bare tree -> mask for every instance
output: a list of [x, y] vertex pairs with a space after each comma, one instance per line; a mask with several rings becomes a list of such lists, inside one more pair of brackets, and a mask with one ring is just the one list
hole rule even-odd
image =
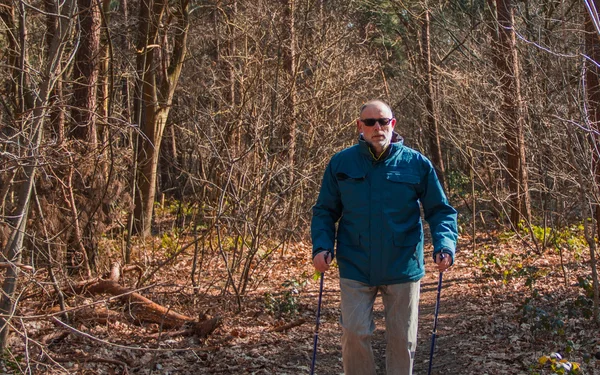
[[[186, 53], [186, 43], [189, 25], [187, 0], [179, 0], [174, 8], [165, 0], [151, 2], [142, 1], [140, 5], [138, 32], [137, 59], [138, 81], [137, 86], [138, 94], [135, 118], [139, 122], [140, 136], [137, 151], [138, 175], [137, 181], [138, 191], [135, 208], [134, 232], [146, 235], [150, 233], [156, 188], [158, 162], [161, 142]], [[167, 33], [173, 34], [172, 46], [167, 43]], [[176, 24], [171, 23], [173, 19], [177, 20]]]
[[[27, 119], [27, 124], [30, 131], [27, 157], [29, 161], [23, 169], [24, 180], [18, 187], [18, 204], [10, 238], [4, 253], [7, 261], [12, 263], [20, 261], [22, 252], [23, 242], [27, 227], [27, 220], [33, 187], [39, 162], [38, 153], [43, 140], [43, 132], [49, 98], [60, 73], [58, 70], [59, 62], [62, 58], [72, 26], [71, 18], [75, 0], [65, 1], [58, 9], [59, 26], [53, 38], [44, 67], [41, 84], [37, 93], [32, 113]], [[16, 303], [13, 299], [18, 279], [18, 269], [15, 265], [6, 270], [4, 281], [2, 285], [3, 295], [0, 301], [0, 312], [6, 315], [13, 315]], [[6, 347], [6, 340], [9, 329], [9, 319], [0, 318], [1, 329], [0, 336], [0, 348]]]

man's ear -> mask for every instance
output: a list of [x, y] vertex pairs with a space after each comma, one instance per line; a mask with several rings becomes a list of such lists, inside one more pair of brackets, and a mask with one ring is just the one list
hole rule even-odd
[[394, 129], [396, 124], [396, 120], [397, 119], [393, 118], [391, 120], [391, 125], [392, 129]]
[[356, 122], [357, 126], [357, 130], [360, 135], [362, 132], [362, 128], [361, 123], [359, 119], [357, 119]]

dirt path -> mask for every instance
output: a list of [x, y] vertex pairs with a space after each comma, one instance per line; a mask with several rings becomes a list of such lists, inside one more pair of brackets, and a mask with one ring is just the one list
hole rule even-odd
[[[452, 301], [455, 295], [460, 295], [464, 286], [457, 276], [461, 273], [457, 272], [458, 266], [451, 271], [444, 273], [443, 287], [438, 322], [438, 336], [436, 344], [432, 374], [453, 374], [464, 373], [464, 363], [457, 361], [458, 357], [453, 342], [462, 338], [450, 328], [460, 324], [460, 310]], [[341, 330], [338, 322], [339, 316], [339, 279], [336, 271], [326, 274], [325, 290], [319, 338], [319, 347], [317, 358], [316, 373], [320, 375], [334, 375], [343, 374], [340, 340]], [[429, 362], [431, 340], [439, 274], [429, 264], [427, 275], [421, 280], [421, 296], [417, 350], [414, 369], [414, 374], [427, 374]], [[377, 374], [385, 374], [385, 347], [383, 309], [380, 296], [375, 305], [376, 330], [373, 337], [372, 342], [377, 364]], [[318, 289], [310, 294], [317, 295]], [[313, 320], [311, 328], [315, 329]]]
[[[549, 369], [532, 372], [540, 357], [558, 351], [564, 353], [565, 343], [568, 339], [592, 343], [587, 348], [582, 346], [570, 355], [571, 360], [581, 363], [585, 374], [600, 374], [600, 360], [584, 364], [580, 361], [584, 353], [597, 351], [600, 337], [595, 329], [589, 326], [589, 320], [578, 319], [564, 320], [575, 334], [567, 332], [561, 336], [555, 333], [544, 333], [532, 334], [530, 321], [523, 323], [523, 303], [532, 294], [532, 289], [526, 285], [526, 278], [514, 279], [507, 283], [493, 278], [481, 278], [480, 269], [472, 265], [473, 255], [469, 249], [462, 249], [455, 266], [444, 274], [438, 325], [438, 335], [435, 349], [432, 374], [460, 375], [504, 375], [550, 374]], [[320, 375], [342, 375], [339, 317], [339, 291], [337, 275], [331, 271], [327, 281], [321, 330], [316, 373]], [[428, 373], [431, 338], [437, 292], [438, 274], [429, 261], [426, 275], [422, 280], [417, 352], [413, 374], [424, 375]], [[571, 270], [571, 285], [565, 285], [559, 267], [552, 264], [552, 260], [533, 257], [549, 270], [545, 277], [537, 281], [536, 287], [541, 295], [547, 294], [564, 295], [565, 299], [577, 297], [576, 274], [585, 270]], [[377, 361], [377, 375], [385, 374], [385, 353], [383, 307], [379, 297], [375, 305], [376, 329], [373, 339], [373, 346]], [[311, 298], [316, 301], [317, 291], [314, 284]], [[302, 328], [308, 335], [314, 327], [314, 321], [312, 326]]]

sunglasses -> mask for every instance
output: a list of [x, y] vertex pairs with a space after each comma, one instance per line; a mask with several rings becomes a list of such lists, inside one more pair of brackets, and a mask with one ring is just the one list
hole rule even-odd
[[381, 125], [379, 126], [384, 126], [389, 125], [392, 119], [390, 118], [383, 118], [375, 119], [369, 118], [367, 119], [360, 119], [360, 121], [364, 123], [367, 127], [371, 127], [378, 123]]

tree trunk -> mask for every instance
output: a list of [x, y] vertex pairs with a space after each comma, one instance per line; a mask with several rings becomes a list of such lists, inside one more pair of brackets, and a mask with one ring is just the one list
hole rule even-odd
[[426, 8], [422, 26], [422, 57], [425, 81], [426, 116], [429, 133], [429, 140], [431, 157], [441, 184], [446, 189], [445, 176], [445, 168], [442, 155], [440, 138], [438, 124], [435, 107], [434, 94], [434, 80], [431, 61], [430, 44], [430, 11]]
[[498, 38], [496, 44], [496, 52], [495, 61], [500, 77], [500, 82], [502, 94], [502, 102], [501, 109], [506, 141], [508, 178], [511, 200], [511, 210], [510, 221], [515, 229], [523, 217], [529, 222], [531, 218], [531, 213], [528, 184], [524, 135], [525, 120], [520, 85], [520, 76], [518, 54], [516, 47], [516, 36], [513, 29], [514, 15], [512, 0], [496, 0], [498, 24]]
[[168, 65], [166, 54], [167, 46], [165, 46], [162, 61], [158, 61], [159, 26], [168, 21], [164, 16], [168, 3], [163, 0], [158, 0], [153, 3], [152, 9], [147, 2], [142, 2], [140, 9], [140, 17], [137, 66], [139, 74], [138, 81], [138, 104], [136, 108], [136, 119], [140, 120], [139, 126], [141, 134], [137, 150], [138, 176], [137, 180], [138, 192], [134, 212], [134, 232], [145, 236], [150, 233], [156, 188], [157, 171], [161, 140], [172, 103], [174, 93], [181, 71], [186, 51], [185, 49], [189, 24], [188, 15], [188, 1], [180, 0], [174, 14], [177, 18], [179, 23], [174, 36], [174, 44]]
[[285, 112], [283, 118], [282, 128], [283, 132], [283, 148], [287, 157], [289, 172], [289, 184], [293, 184], [294, 170], [294, 161], [296, 149], [296, 132], [297, 122], [296, 118], [297, 114], [296, 101], [297, 101], [296, 84], [296, 56], [295, 33], [295, 0], [285, 0], [284, 15], [285, 20], [283, 25], [285, 30], [285, 36], [284, 41], [288, 42], [283, 48], [283, 59], [285, 74], [288, 79], [286, 83], [290, 87], [284, 99]]
[[[103, 147], [107, 145], [109, 141], [109, 117], [111, 114], [111, 93], [113, 86], [113, 76], [110, 68], [112, 65], [112, 41], [110, 37], [108, 25], [110, 10], [110, 0], [102, 0], [100, 47], [102, 57], [99, 63], [99, 69], [98, 102], [99, 102], [98, 111], [99, 124], [98, 133], [100, 138], [99, 142]], [[106, 177], [108, 175], [106, 163], [103, 163], [103, 172]]]
[[97, 149], [97, 135], [95, 115], [98, 77], [98, 64], [100, 33], [100, 10], [96, 1], [90, 0], [78, 0], [79, 15], [78, 19], [81, 38], [75, 57], [73, 77], [73, 124], [72, 133], [75, 138], [89, 143], [89, 150]]
[[[63, 95], [62, 79], [58, 79], [52, 92], [50, 98], [49, 107], [50, 105], [49, 123], [58, 145], [62, 145], [65, 137], [65, 115], [62, 107]], [[58, 22], [55, 15], [57, 12], [57, 3], [52, 0], [44, 0], [45, 11], [47, 12], [46, 21], [46, 47], [48, 51], [50, 49], [53, 37], [57, 30], [57, 26]]]

